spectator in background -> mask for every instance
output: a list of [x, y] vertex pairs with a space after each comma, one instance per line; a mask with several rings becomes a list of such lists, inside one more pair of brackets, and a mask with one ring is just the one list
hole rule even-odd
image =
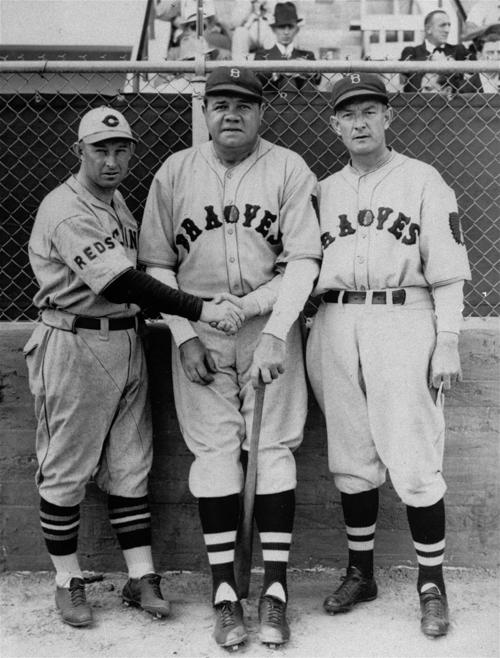
[[[204, 20], [203, 29], [203, 35], [206, 40], [209, 47], [217, 49], [218, 53], [217, 59], [229, 59], [231, 51], [231, 38], [228, 30], [217, 18], [214, 5], [212, 0], [205, 0], [203, 7], [203, 16]], [[180, 16], [176, 19], [178, 27], [177, 31], [174, 35], [173, 43], [168, 55], [168, 59], [180, 59], [180, 51], [182, 41], [196, 35], [197, 3], [195, 0], [182, 0], [180, 7]]]
[[[447, 13], [441, 10], [436, 10], [428, 13], [424, 20], [425, 39], [422, 44], [415, 46], [407, 46], [403, 50], [399, 61], [421, 61], [441, 59], [452, 60], [464, 60], [468, 58], [467, 50], [462, 44], [452, 45], [447, 43], [451, 24]], [[413, 73], [403, 77], [403, 92], [415, 92], [420, 90], [423, 73]], [[450, 83], [455, 91], [462, 85], [464, 80], [462, 74], [457, 74], [450, 77]]]
[[234, 26], [234, 31], [232, 37], [232, 60], [239, 61], [249, 59], [249, 55], [254, 54], [257, 50], [266, 49], [270, 49], [274, 43], [274, 35], [270, 25], [270, 7], [267, 0], [251, 0], [248, 2], [244, 1], [235, 3], [232, 18], [232, 23]]
[[447, 76], [438, 73], [428, 72], [423, 75], [420, 86], [420, 92], [428, 94], [430, 93], [434, 94], [435, 93], [447, 96], [449, 99], [453, 94], [453, 89]]
[[[460, 90], [462, 93], [475, 93], [479, 92], [488, 93], [496, 93], [500, 92], [498, 71], [494, 72], [475, 73], [470, 76]], [[500, 29], [498, 30], [486, 30], [481, 38], [476, 41], [477, 52], [477, 59], [480, 61], [500, 61]]]
[[[316, 60], [313, 51], [302, 50], [294, 47], [294, 41], [299, 31], [302, 18], [298, 18], [296, 7], [293, 2], [276, 3], [274, 14], [274, 21], [271, 25], [276, 42], [274, 46], [267, 50], [256, 51], [255, 60]], [[271, 74], [258, 74], [266, 91], [278, 90], [295, 91], [302, 89], [307, 82], [317, 85], [321, 79], [321, 74], [297, 73], [288, 74], [275, 73]]]

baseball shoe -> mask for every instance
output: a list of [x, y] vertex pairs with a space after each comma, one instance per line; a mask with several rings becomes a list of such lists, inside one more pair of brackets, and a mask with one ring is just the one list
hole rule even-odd
[[290, 635], [290, 629], [286, 617], [286, 603], [274, 596], [266, 595], [260, 598], [259, 605], [259, 620], [260, 624], [258, 636], [261, 642], [271, 647], [281, 645], [289, 641]]
[[355, 604], [373, 600], [377, 597], [377, 586], [374, 578], [365, 578], [361, 572], [357, 567], [351, 566], [346, 569], [346, 575], [342, 578], [342, 582], [335, 592], [325, 599], [323, 606], [327, 613], [332, 614], [347, 612], [351, 610]]
[[63, 621], [68, 624], [75, 627], [81, 627], [90, 625], [93, 620], [92, 610], [87, 602], [86, 598], [84, 580], [80, 578], [75, 577], [70, 580], [69, 588], [61, 587], [56, 587], [55, 601], [57, 609], [60, 611]]
[[247, 634], [243, 620], [243, 611], [240, 601], [226, 601], [219, 602], [214, 607], [216, 614], [216, 624], [213, 636], [218, 645], [235, 650], [247, 641]]
[[160, 584], [161, 577], [157, 574], [151, 573], [139, 578], [130, 578], [125, 585], [122, 592], [122, 599], [125, 605], [131, 605], [142, 609], [158, 618], [170, 616], [170, 602], [164, 599], [161, 591]]
[[433, 638], [446, 635], [449, 628], [449, 622], [447, 597], [441, 593], [437, 586], [435, 586], [425, 592], [420, 594], [420, 606], [422, 615], [421, 620], [421, 630], [427, 636]]

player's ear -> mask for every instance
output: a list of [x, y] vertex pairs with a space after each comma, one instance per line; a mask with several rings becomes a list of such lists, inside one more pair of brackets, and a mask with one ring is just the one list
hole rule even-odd
[[260, 119], [262, 122], [266, 108], [266, 105], [263, 101], [260, 106]]
[[136, 143], [132, 141], [130, 141], [130, 152], [132, 156], [135, 152], [136, 148]]
[[82, 150], [81, 143], [79, 142], [75, 142], [72, 146], [72, 150], [78, 159], [81, 159], [82, 154]]
[[384, 110], [384, 128], [387, 129], [390, 125], [392, 123], [393, 117], [393, 112], [392, 107], [388, 106], [386, 106]]
[[340, 136], [341, 133], [340, 130], [339, 122], [336, 114], [330, 116], [330, 126], [335, 133]]

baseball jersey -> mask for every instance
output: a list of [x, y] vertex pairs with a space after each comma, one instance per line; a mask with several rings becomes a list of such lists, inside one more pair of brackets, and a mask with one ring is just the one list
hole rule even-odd
[[121, 194], [115, 190], [112, 206], [96, 198], [72, 176], [45, 197], [41, 204], [36, 217], [29, 243], [29, 259], [40, 288], [34, 298], [35, 305], [41, 309], [60, 309], [72, 314], [99, 317], [123, 317], [135, 315], [140, 308], [130, 304], [116, 304], [108, 301], [99, 294], [105, 286], [126, 270], [136, 266], [138, 239], [138, 227]]
[[379, 290], [413, 286], [428, 287], [470, 278], [470, 271], [454, 193], [432, 166], [393, 151], [388, 162], [373, 172], [359, 174], [349, 165], [320, 183], [319, 201], [323, 260], [315, 294], [321, 294], [328, 289], [349, 290]]
[[300, 258], [320, 258], [321, 253], [318, 235], [318, 222], [315, 209], [316, 179], [303, 160], [298, 154], [259, 138], [256, 148], [245, 160], [229, 169], [218, 160], [211, 142], [187, 149], [169, 157], [154, 177], [146, 204], [139, 242], [139, 261], [146, 266], [174, 269], [181, 290], [206, 298], [225, 291], [241, 297], [274, 278], [278, 266]]

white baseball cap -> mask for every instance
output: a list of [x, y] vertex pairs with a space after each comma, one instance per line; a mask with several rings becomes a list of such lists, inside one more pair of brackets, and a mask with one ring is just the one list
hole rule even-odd
[[126, 119], [121, 113], [110, 107], [102, 106], [91, 110], [84, 115], [80, 122], [78, 132], [78, 141], [82, 141], [88, 144], [91, 144], [108, 139], [119, 138], [127, 139], [136, 142], [138, 141], [132, 134], [131, 129]]

